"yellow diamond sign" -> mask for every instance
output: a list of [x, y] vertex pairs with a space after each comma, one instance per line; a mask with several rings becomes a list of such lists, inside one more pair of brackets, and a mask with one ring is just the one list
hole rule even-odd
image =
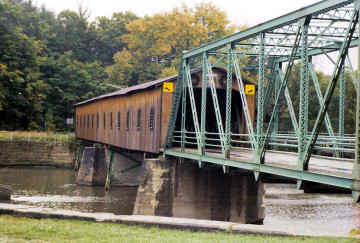
[[166, 93], [172, 93], [174, 90], [174, 83], [170, 82], [164, 82], [163, 85], [163, 92]]
[[251, 85], [247, 84], [249, 85], [245, 85], [245, 94], [248, 95], [255, 95], [255, 85]]

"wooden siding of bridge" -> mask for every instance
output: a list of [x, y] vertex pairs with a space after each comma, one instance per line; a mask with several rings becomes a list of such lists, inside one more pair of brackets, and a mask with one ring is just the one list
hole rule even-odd
[[[163, 87], [164, 83], [158, 83], [152, 87], [123, 95], [115, 96], [110, 96], [105, 98], [83, 103], [79, 105], [75, 106], [76, 132], [76, 137], [80, 139], [106, 144], [125, 149], [154, 153], [159, 153], [164, 144], [168, 126], [172, 106], [173, 92], [163, 92]], [[233, 104], [232, 108], [236, 110], [239, 132], [243, 134], [247, 132], [246, 124], [242, 108], [241, 102], [237, 100], [238, 104]], [[224, 90], [226, 86], [226, 71], [218, 68], [214, 68], [214, 79], [217, 90]], [[254, 123], [255, 115], [255, 95], [247, 95], [247, 99], [252, 120]], [[200, 71], [192, 74], [194, 89], [199, 90], [202, 85], [201, 79], [203, 73]], [[153, 123], [153, 128], [150, 128], [150, 112], [153, 107], [155, 112]], [[239, 91], [235, 77], [233, 79], [233, 90]], [[141, 123], [138, 128], [138, 111], [141, 110]], [[127, 129], [127, 115], [128, 111], [130, 115], [130, 125]], [[117, 118], [120, 111], [120, 128], [117, 127], [118, 123]], [[175, 82], [175, 79], [170, 79], [165, 82]], [[212, 100], [210, 99], [207, 104], [212, 106]], [[223, 95], [218, 99], [225, 99]], [[105, 127], [104, 124], [104, 113], [105, 115]], [[99, 116], [99, 121], [96, 120]], [[197, 103], [202, 101], [196, 101]]]

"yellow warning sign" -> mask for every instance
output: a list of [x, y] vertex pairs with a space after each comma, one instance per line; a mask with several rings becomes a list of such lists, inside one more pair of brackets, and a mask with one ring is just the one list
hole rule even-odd
[[255, 95], [255, 85], [251, 85], [247, 84], [249, 85], [245, 85], [245, 94], [248, 95]]
[[166, 93], [172, 93], [174, 90], [174, 83], [170, 82], [164, 82], [163, 85], [163, 92]]

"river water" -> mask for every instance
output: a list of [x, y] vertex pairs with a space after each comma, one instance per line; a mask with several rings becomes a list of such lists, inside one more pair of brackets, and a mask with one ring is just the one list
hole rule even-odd
[[[23, 204], [65, 209], [69, 209], [86, 212], [111, 212], [117, 214], [127, 215], [132, 214], [137, 191], [136, 187], [113, 187], [110, 192], [105, 192], [103, 187], [95, 187], [79, 186], [75, 184], [75, 172], [68, 169], [61, 169], [38, 167], [34, 168], [0, 168], [0, 184], [10, 185], [13, 189], [12, 202], [16, 204]], [[347, 235], [353, 228], [360, 228], [360, 206], [352, 202], [351, 195], [341, 194], [304, 194], [302, 191], [296, 190], [296, 186], [291, 184], [265, 184], [266, 193], [264, 203], [266, 209], [264, 225], [281, 230], [289, 231], [301, 234], [310, 234]]]

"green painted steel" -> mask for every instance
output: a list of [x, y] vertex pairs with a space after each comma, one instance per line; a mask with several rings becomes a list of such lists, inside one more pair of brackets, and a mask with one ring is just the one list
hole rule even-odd
[[222, 120], [221, 115], [220, 107], [219, 105], [218, 98], [216, 90], [216, 85], [215, 83], [213, 71], [207, 58], [206, 59], [206, 63], [207, 67], [206, 69], [209, 83], [211, 91], [212, 98], [214, 109], [216, 119], [217, 123], [217, 127], [221, 144], [221, 148], [224, 155], [225, 155], [225, 138]]
[[[310, 181], [337, 186], [353, 190], [355, 197], [360, 198], [360, 151], [360, 125], [357, 121], [356, 135], [345, 134], [344, 125], [346, 104], [344, 103], [345, 91], [344, 69], [346, 60], [355, 89], [359, 93], [359, 80], [348, 56], [348, 49], [359, 45], [360, 30], [355, 28], [358, 24], [359, 14], [358, 8], [360, 0], [325, 0], [216, 41], [183, 53], [179, 76], [176, 86], [164, 153], [164, 155], [199, 161], [200, 165], [210, 163], [222, 166], [226, 173], [230, 167], [245, 169], [255, 173], [267, 173], [288, 177], [300, 181]], [[353, 171], [353, 178], [317, 173], [308, 170], [310, 159], [316, 156], [314, 152], [323, 151], [329, 154], [356, 153], [356, 160]], [[335, 66], [325, 94], [322, 94], [316, 71], [312, 63], [314, 57], [320, 55], [327, 57]], [[297, 151], [297, 168], [282, 167], [267, 164], [265, 153], [272, 150], [279, 151]], [[256, 120], [252, 121], [247, 96], [246, 75], [255, 73], [257, 68], [256, 109]], [[331, 118], [327, 112], [337, 81], [340, 81], [338, 106], [339, 110], [337, 132], [335, 134]], [[216, 82], [223, 81], [226, 88], [226, 97], [218, 97], [212, 68], [217, 65], [226, 67], [227, 75]], [[195, 100], [190, 69], [202, 70], [201, 100]], [[250, 149], [252, 158], [252, 162], [234, 160], [234, 149]], [[282, 115], [288, 111], [293, 130], [285, 131], [279, 125], [280, 119], [287, 117]], [[232, 79], [235, 75], [240, 95], [241, 104], [236, 104], [232, 98], [233, 86]], [[215, 117], [217, 131], [212, 133], [206, 131], [206, 119], [209, 115]], [[294, 69], [296, 60], [300, 60], [300, 80], [293, 80]], [[174, 131], [176, 121], [180, 105], [182, 105], [181, 118], [181, 131]], [[316, 94], [319, 107], [308, 104], [312, 89]], [[241, 114], [232, 119], [232, 110], [234, 106], [241, 106]], [[235, 130], [240, 130], [240, 124], [233, 123], [244, 118], [241, 129], [246, 128], [245, 134], [235, 134]], [[206, 107], [212, 104], [207, 100], [208, 88], [211, 93], [214, 115]], [[201, 125], [198, 122], [197, 109], [201, 101]], [[192, 117], [186, 116], [187, 101], [189, 101]], [[198, 147], [198, 153], [188, 153], [187, 148]], [[324, 122], [328, 133], [320, 134], [320, 129]], [[338, 52], [338, 58], [334, 61], [329, 53]], [[219, 99], [224, 99], [225, 107], [220, 110]], [[360, 100], [357, 109], [357, 120], [360, 118]], [[181, 145], [181, 150], [173, 147], [174, 142]], [[222, 152], [221, 156], [214, 156], [212, 151]], [[300, 87], [291, 93], [288, 87], [295, 87]], [[293, 101], [299, 101], [299, 109], [293, 105]], [[193, 126], [187, 120], [192, 118]], [[313, 131], [309, 131], [310, 124]], [[283, 65], [287, 68], [283, 71]]]
[[[197, 143], [197, 145], [199, 153], [201, 153], [201, 140], [199, 124], [198, 117], [195, 100], [193, 87], [192, 82], [191, 74], [189, 66], [190, 65], [185, 63], [184, 67], [186, 82], [187, 84], [190, 101], [192, 113], [193, 122], [195, 130], [195, 135]], [[186, 95], [185, 98], [184, 100], [186, 100]]]
[[[257, 137], [257, 143], [260, 144], [263, 138], [264, 126], [264, 106], [265, 106], [264, 102], [264, 98], [265, 92], [264, 94], [265, 79], [264, 75], [265, 71], [264, 67], [265, 65], [265, 33], [260, 33], [260, 44], [259, 57], [258, 66], [259, 64], [258, 73], [258, 83], [257, 104], [257, 133], [256, 131]], [[258, 146], [257, 148], [255, 161], [259, 163], [263, 163], [263, 158], [261, 155], [261, 151]]]
[[186, 64], [184, 60], [182, 63], [182, 75], [181, 73], [182, 79], [182, 107], [181, 126], [181, 145], [182, 151], [185, 147], [186, 139], [186, 117], [187, 99], [187, 90], [186, 73], [185, 66]]
[[183, 58], [188, 58], [200, 55], [204, 52], [211, 51], [219, 49], [223, 47], [229, 43], [242, 41], [243, 40], [247, 40], [259, 34], [296, 22], [301, 19], [309, 15], [315, 15], [328, 10], [334, 9], [353, 3], [353, 0], [326, 0], [320, 2], [283, 16], [248, 29], [244, 31], [228, 36], [221, 40], [215, 41], [211, 43], [201, 46], [184, 54]]
[[[339, 84], [339, 115], [338, 120], [339, 124], [338, 125], [338, 135], [340, 138], [340, 139], [344, 138], [345, 131], [345, 66], [343, 66], [340, 77]], [[343, 151], [340, 151], [339, 156], [342, 157], [343, 155]], [[338, 145], [339, 149], [340, 148], [344, 147], [342, 145]]]
[[227, 66], [227, 70], [226, 91], [226, 116], [225, 121], [226, 119], [225, 130], [226, 137], [225, 140], [225, 158], [230, 158], [231, 140], [231, 120], [232, 96], [233, 78], [233, 74], [232, 69], [233, 71], [232, 56], [232, 45], [228, 45]]
[[308, 142], [304, 154], [303, 161], [303, 165], [304, 169], [307, 169], [311, 155], [311, 150], [315, 143], [319, 134], [321, 126], [323, 121], [334, 91], [336, 83], [338, 80], [342, 70], [351, 40], [353, 36], [356, 26], [358, 22], [359, 14], [359, 10], [355, 10], [353, 15], [352, 20], [348, 28], [348, 33], [345, 37], [344, 41], [339, 52], [338, 60], [337, 60], [335, 68], [333, 73], [332, 78], [327, 88], [324, 99], [324, 105], [320, 107], [320, 110], [317, 117], [312, 133], [311, 137]]
[[206, 53], [203, 53], [202, 62], [202, 90], [201, 109], [201, 154], [204, 155], [205, 155], [206, 133], [206, 115], [207, 103], [206, 105], [207, 99], [207, 88], [208, 86], [206, 74], [207, 74], [207, 67], [206, 63], [207, 57]]
[[[312, 64], [310, 64], [309, 68], [314, 86], [320, 106], [323, 106], [324, 104], [323, 96], [321, 92], [320, 86], [317, 75], [313, 67], [312, 68]], [[326, 112], [325, 118], [325, 122], [328, 132], [331, 137], [333, 137], [335, 136], [333, 128], [331, 122], [329, 114]]]
[[182, 61], [180, 66], [179, 69], [177, 80], [175, 85], [175, 89], [172, 101], [172, 108], [171, 110], [169, 123], [166, 135], [165, 144], [165, 149], [172, 146], [173, 136], [174, 133], [177, 116], [179, 110], [181, 98], [182, 96], [182, 87], [183, 83], [182, 78], [183, 78], [182, 71], [183, 65]]
[[[293, 128], [294, 133], [297, 134], [299, 133], [299, 127], [295, 112], [292, 100], [290, 94], [287, 84], [285, 86], [284, 94], [291, 120]], [[282, 82], [284, 81], [285, 77], [285, 76], [281, 70], [278, 70], [281, 81]], [[280, 93], [278, 90], [277, 95], [281, 94]], [[278, 116], [277, 113], [276, 116]], [[276, 112], [275, 110], [274, 112]]]
[[309, 68], [308, 45], [308, 30], [311, 20], [311, 16], [306, 18], [302, 25], [301, 42], [301, 57], [300, 80], [300, 92], [299, 117], [298, 140], [298, 169], [302, 170], [304, 169], [303, 164], [303, 157], [306, 149], [308, 126], [308, 117], [309, 95], [309, 71], [308, 66]]
[[240, 95], [242, 104], [242, 106], [246, 122], [247, 129], [250, 141], [252, 148], [257, 150], [258, 144], [256, 141], [255, 135], [253, 127], [253, 122], [251, 118], [248, 103], [246, 98], [244, 84], [242, 78], [241, 72], [237, 55], [232, 53], [232, 58], [236, 77]]
[[353, 182], [351, 178], [334, 176], [330, 174], [323, 174], [306, 171], [300, 171], [296, 169], [292, 169], [283, 167], [277, 167], [270, 165], [263, 164], [259, 164], [251, 162], [225, 159], [215, 157], [205, 156], [201, 156], [197, 154], [176, 152], [178, 151], [167, 150], [165, 153], [168, 156], [172, 156], [196, 161], [200, 160], [201, 161], [209, 163], [214, 164], [248, 170], [249, 171], [258, 171], [262, 173], [266, 173], [285, 177], [295, 179], [310, 181], [339, 187], [347, 189], [353, 189]]

